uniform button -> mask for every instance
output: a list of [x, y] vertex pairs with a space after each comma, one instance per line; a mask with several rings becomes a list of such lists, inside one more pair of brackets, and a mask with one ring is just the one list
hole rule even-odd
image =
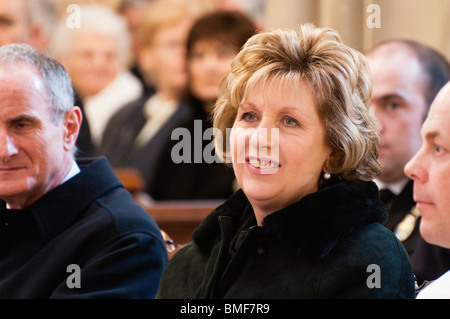
[[263, 247], [259, 247], [256, 249], [257, 255], [261, 256], [261, 255], [265, 254], [266, 251], [265, 250]]

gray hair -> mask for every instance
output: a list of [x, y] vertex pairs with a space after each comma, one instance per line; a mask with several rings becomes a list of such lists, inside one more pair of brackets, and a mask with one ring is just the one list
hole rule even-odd
[[117, 49], [118, 55], [123, 65], [127, 65], [131, 56], [130, 43], [130, 37], [125, 19], [108, 7], [100, 4], [86, 4], [80, 6], [80, 23], [79, 27], [69, 27], [64, 16], [57, 24], [52, 36], [52, 40], [50, 46], [50, 54], [56, 58], [60, 58], [68, 55], [72, 49], [76, 44], [74, 37], [82, 32], [95, 32], [107, 36], [117, 38]]
[[49, 95], [51, 102], [50, 109], [49, 109], [52, 121], [57, 125], [63, 120], [64, 116], [74, 105], [74, 95], [71, 80], [68, 74], [62, 65], [52, 58], [34, 49], [30, 46], [26, 44], [9, 44], [0, 47], [0, 68], [12, 68], [20, 64], [26, 64], [35, 68], [42, 76], [45, 87]]

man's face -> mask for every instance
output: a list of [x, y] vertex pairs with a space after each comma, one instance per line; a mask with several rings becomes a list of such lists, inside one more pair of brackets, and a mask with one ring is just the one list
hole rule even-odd
[[428, 116], [422, 128], [422, 134], [423, 144], [419, 151], [409, 163], [405, 166], [405, 173], [414, 180], [414, 199], [421, 214], [421, 218], [420, 231], [424, 239], [429, 243], [445, 247], [450, 249], [450, 195], [449, 197], [450, 186], [450, 82], [440, 92], [433, 103]]
[[379, 179], [383, 182], [395, 182], [404, 178], [403, 170], [405, 165], [419, 149], [421, 145], [420, 130], [425, 118], [427, 106], [424, 94], [423, 73], [421, 66], [415, 57], [403, 47], [396, 50], [390, 51], [381, 47], [375, 52], [368, 56], [373, 80], [373, 90], [371, 100], [371, 106], [380, 123], [381, 129], [381, 140], [379, 161], [382, 166], [382, 173]]
[[0, 0], [0, 46], [11, 43], [28, 43], [29, 41], [31, 26], [29, 14], [24, 0]]
[[0, 68], [0, 198], [4, 200], [13, 208], [22, 208], [27, 206], [60, 183], [70, 168], [68, 160], [72, 158], [71, 151], [67, 143], [68, 128], [65, 124], [68, 118], [65, 118], [58, 126], [52, 121], [50, 111], [50, 99], [40, 74], [31, 67], [26, 65], [18, 65], [13, 68]]

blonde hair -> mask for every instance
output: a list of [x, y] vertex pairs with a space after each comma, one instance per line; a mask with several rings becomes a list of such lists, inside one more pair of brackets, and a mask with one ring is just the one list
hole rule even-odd
[[380, 173], [380, 167], [377, 161], [379, 139], [378, 122], [370, 110], [371, 81], [367, 61], [361, 53], [345, 45], [337, 32], [329, 28], [318, 28], [311, 24], [304, 24], [297, 30], [276, 30], [258, 34], [249, 39], [232, 64], [230, 72], [223, 79], [219, 88], [219, 95], [213, 112], [214, 126], [222, 131], [223, 141], [215, 140], [217, 154], [226, 162], [229, 155], [221, 146], [228, 145], [227, 128], [231, 128], [235, 120], [238, 108], [247, 94], [259, 83], [270, 85], [274, 80], [278, 80], [294, 89], [303, 81], [307, 82], [315, 95], [316, 108], [324, 128], [324, 143], [333, 151], [326, 167], [327, 172], [347, 180], [357, 179], [370, 180]]
[[196, 16], [193, 10], [189, 6], [187, 1], [175, 0], [156, 0], [149, 3], [146, 8], [138, 28], [138, 41], [142, 47], [148, 47], [152, 45], [156, 35], [160, 30], [178, 23], [188, 18], [194, 19]]

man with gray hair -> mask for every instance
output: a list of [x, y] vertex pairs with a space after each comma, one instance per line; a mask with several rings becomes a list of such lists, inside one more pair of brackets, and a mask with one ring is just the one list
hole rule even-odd
[[155, 295], [162, 272], [168, 259], [161, 233], [153, 220], [132, 198], [114, 174], [105, 158], [74, 161], [74, 149], [82, 119], [80, 108], [73, 106], [73, 93], [69, 76], [58, 62], [24, 44], [11, 44], [0, 47], [0, 239], [3, 244], [0, 250], [0, 298], [151, 298]]
[[[57, 11], [56, 1], [52, 0], [0, 0], [0, 20], [1, 24], [0, 41], [0, 46], [12, 43], [26, 43], [39, 51], [44, 52], [48, 50], [52, 32], [53, 32], [56, 22], [58, 16]], [[91, 156], [95, 154], [95, 151], [91, 136], [90, 128], [88, 122], [83, 120], [77, 141], [77, 149], [82, 156]], [[81, 102], [77, 104], [82, 108]]]

